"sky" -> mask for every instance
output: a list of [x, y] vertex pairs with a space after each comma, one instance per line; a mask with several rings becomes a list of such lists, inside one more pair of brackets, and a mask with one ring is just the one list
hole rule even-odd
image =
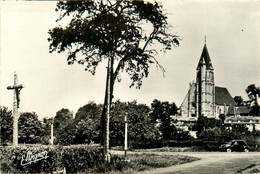
[[[122, 74], [122, 82], [115, 84], [114, 100], [129, 101], [135, 100], [139, 103], [150, 105], [154, 99], [164, 101], [175, 102], [179, 108], [188, 90], [190, 82], [195, 81], [197, 64], [200, 58], [206, 37], [206, 43], [213, 66], [216, 86], [226, 87], [232, 96], [241, 96], [244, 100], [248, 99], [245, 89], [251, 84], [260, 85], [260, 5], [260, 1], [227, 1], [223, 2], [213, 1], [180, 1], [166, 0], [161, 3], [168, 14], [168, 23], [173, 26], [172, 33], [177, 33], [181, 37], [180, 45], [165, 53], [158, 53], [157, 58], [166, 71], [165, 78], [159, 68], [152, 65], [148, 78], [144, 79], [141, 89], [129, 88], [131, 81], [126, 74]], [[55, 10], [56, 2], [47, 1], [43, 2], [13, 2], [5, 1], [0, 4], [0, 105], [12, 109], [13, 99], [13, 91], [7, 90], [6, 87], [13, 84], [14, 71], [18, 73], [19, 83], [25, 86], [21, 93], [20, 112], [36, 112], [40, 118], [47, 117], [54, 117], [57, 111], [63, 108], [67, 108], [76, 113], [79, 107], [83, 106], [89, 102], [103, 103], [104, 95], [107, 62], [103, 62], [97, 69], [95, 76], [84, 70], [84, 66], [76, 64], [67, 66], [66, 54], [49, 53], [48, 30], [58, 25], [55, 21], [59, 15]]]

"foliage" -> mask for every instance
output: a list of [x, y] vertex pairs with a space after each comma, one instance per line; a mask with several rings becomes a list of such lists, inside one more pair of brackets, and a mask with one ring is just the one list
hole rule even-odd
[[[16, 147], [0, 147], [0, 152], [1, 166], [0, 170], [4, 173], [55, 173], [61, 169], [65, 168], [67, 173], [96, 173], [113, 172], [136, 171], [141, 171], [160, 167], [164, 167], [186, 163], [198, 160], [198, 158], [184, 156], [178, 155], [161, 155], [142, 153], [144, 154], [129, 154], [127, 159], [130, 159], [130, 162], [125, 162], [122, 155], [112, 155], [110, 164], [104, 162], [103, 159], [104, 153], [103, 148], [98, 147], [82, 146], [20, 146]], [[24, 166], [21, 165], [22, 155], [26, 155], [29, 150], [32, 154], [36, 154], [40, 152], [46, 151], [48, 156], [46, 159], [43, 159]]]
[[194, 161], [199, 160], [199, 158], [186, 156], [178, 155], [163, 155], [144, 153], [139, 154], [135, 153], [137, 154], [129, 154], [128, 156], [129, 162], [124, 161], [123, 158], [125, 158], [121, 155], [115, 155], [111, 156], [111, 163], [109, 164], [105, 164], [102, 168], [95, 170], [99, 173], [118, 173], [116, 172], [125, 173], [134, 173], [146, 170], [150, 170], [155, 168], [170, 167], [168, 166], [178, 165], [191, 162]]
[[[20, 146], [16, 147], [12, 146], [0, 147], [0, 150], [1, 166], [3, 165], [7, 166], [4, 168], [0, 168], [2, 173], [38, 173], [42, 172], [47, 173], [51, 173], [57, 169], [58, 165], [58, 159], [57, 152], [59, 148], [53, 148], [49, 146], [30, 146], [26, 145], [28, 146]], [[40, 153], [46, 151], [47, 151], [48, 158], [37, 161], [27, 165], [22, 166], [21, 164], [22, 156], [25, 160], [28, 152], [32, 152], [32, 154], [35, 154]]]
[[37, 143], [41, 143], [41, 139], [44, 132], [42, 125], [42, 124], [38, 119], [38, 117], [36, 113], [32, 112], [26, 112], [21, 114], [18, 120], [18, 142], [21, 143], [31, 143], [29, 144]]
[[226, 118], [226, 122], [240, 122], [238, 121], [243, 122], [248, 122], [252, 121], [250, 122], [260, 123], [260, 117], [250, 116], [231, 116]]
[[170, 104], [169, 102], [162, 102], [156, 99], [152, 102], [151, 107], [152, 111], [151, 114], [150, 114], [154, 122], [158, 121], [161, 123], [160, 126], [160, 130], [162, 134], [163, 139], [174, 139], [172, 138], [175, 137], [176, 130], [177, 131], [175, 126], [171, 124], [171, 115], [175, 115], [177, 112], [177, 107], [175, 104], [175, 103]]
[[99, 130], [97, 130], [98, 125], [99, 126], [98, 122], [91, 119], [87, 120], [82, 120], [77, 123], [76, 128], [74, 143], [75, 144], [85, 144], [85, 143], [89, 144], [90, 143], [95, 141], [93, 140], [97, 140], [99, 136]]
[[[91, 0], [87, 1], [62, 1], [58, 2], [56, 11], [61, 13], [60, 18], [56, 21], [59, 21], [65, 18], [65, 16], [70, 16], [71, 20], [68, 25], [64, 28], [60, 26], [49, 30], [50, 38], [48, 39], [50, 43], [50, 52], [56, 51], [61, 52], [69, 50], [67, 61], [70, 65], [76, 61], [81, 64], [86, 64], [86, 69], [94, 75], [97, 65], [104, 59], [110, 57], [120, 61], [115, 71], [113, 77], [117, 78], [119, 72], [125, 70], [131, 77], [134, 83], [140, 83], [140, 78], [148, 75], [148, 68], [150, 63], [158, 63], [154, 56], [157, 51], [150, 47], [156, 43], [162, 45], [162, 51], [166, 51], [179, 44], [178, 36], [168, 33], [169, 25], [167, 22], [167, 17], [162, 8], [162, 4], [140, 1], [98, 1]], [[145, 23], [150, 24], [152, 30], [145, 30], [143, 24]], [[77, 60], [77, 54], [83, 54], [84, 58]]]
[[11, 143], [12, 139], [12, 132], [13, 134], [12, 128], [13, 122], [12, 111], [11, 111], [7, 109], [9, 108], [5, 107], [0, 106], [0, 122], [1, 126], [0, 141], [1, 145], [9, 143]]
[[256, 105], [252, 106], [252, 109], [249, 114], [255, 116], [260, 116], [260, 106], [259, 105]]
[[200, 138], [204, 140], [211, 141], [219, 141], [219, 139], [221, 135], [222, 131], [220, 127], [212, 127], [214, 128], [209, 128], [201, 132], [198, 136], [198, 138]]
[[69, 124], [61, 130], [57, 136], [57, 141], [53, 144], [64, 145], [69, 145], [74, 144], [75, 134], [75, 122], [72, 122]]
[[80, 107], [75, 115], [75, 120], [84, 120], [91, 119], [100, 120], [102, 109], [102, 105], [99, 105], [92, 101], [90, 101], [90, 102], [82, 107]]
[[254, 139], [253, 137], [257, 137], [252, 135], [254, 135], [252, 131], [251, 133], [246, 126], [247, 125], [239, 124], [234, 124], [230, 126], [228, 125], [216, 125], [216, 124], [212, 127], [208, 127], [204, 130], [198, 132], [197, 134], [199, 139], [201, 139], [205, 141], [213, 141], [221, 143], [223, 143], [233, 139], [243, 139], [246, 137], [251, 137]]
[[242, 97], [240, 96], [235, 96], [234, 99], [235, 103], [236, 101], [237, 106], [243, 106], [244, 101]]
[[214, 118], [209, 118], [202, 115], [200, 117], [199, 115], [197, 122], [196, 121], [192, 128], [193, 131], [197, 131], [197, 134], [199, 134], [203, 131], [210, 128], [219, 127], [222, 125], [222, 121], [220, 120], [218, 120]]
[[248, 86], [246, 90], [246, 94], [247, 93], [249, 98], [251, 101], [252, 104], [253, 102], [253, 108], [250, 114], [250, 115], [254, 115], [259, 116], [260, 114], [260, 107], [258, 103], [258, 99], [260, 95], [260, 87], [256, 87], [255, 84], [252, 84]]
[[252, 134], [249, 130], [246, 125], [239, 124], [235, 124], [231, 126], [231, 131], [233, 135], [233, 139], [239, 139], [243, 136], [250, 136]]
[[150, 154], [146, 154], [142, 153], [144, 154], [135, 154], [131, 156], [130, 157], [130, 162], [128, 165], [133, 169], [136, 171], [141, 171], [148, 170], [154, 168], [159, 168], [171, 166], [178, 165], [185, 163], [187, 163], [198, 160], [200, 158], [184, 156], [180, 155], [166, 155]]
[[67, 109], [62, 108], [61, 110], [57, 111], [55, 116], [54, 119], [54, 134], [55, 136], [65, 127], [69, 124], [70, 124], [73, 118], [73, 113]]
[[[8, 170], [6, 171], [0, 171], [6, 173], [10, 172], [15, 173], [52, 173], [65, 167], [67, 172], [70, 173], [83, 172], [89, 170], [89, 168], [101, 166], [104, 163], [103, 158], [104, 153], [102, 148], [93, 146], [94, 147], [86, 146], [31, 146], [27, 146], [9, 147], [1, 147], [0, 152], [1, 164], [8, 166], [4, 168], [0, 168], [2, 170]], [[21, 164], [22, 156], [26, 157], [26, 153], [30, 152], [34, 155], [43, 152], [46, 151], [48, 156], [46, 159], [42, 159], [38, 161], [30, 163], [30, 164], [22, 166]]]
[[100, 135], [99, 137], [100, 131], [100, 124], [99, 126], [102, 110], [102, 105], [99, 105], [93, 102], [89, 102], [89, 103], [80, 108], [79, 109], [76, 114], [75, 119], [76, 125], [75, 140], [75, 144], [84, 143], [89, 143], [92, 141], [96, 142], [94, 143], [99, 143], [100, 139], [99, 141]]
[[200, 139], [193, 139], [195, 140], [190, 139], [188, 140], [157, 140], [149, 142], [137, 142], [131, 147], [134, 149], [151, 149], [155, 148], [170, 147], [188, 147], [197, 146], [201, 146], [203, 145], [203, 141]]
[[146, 141], [155, 140], [159, 138], [159, 131], [156, 127], [156, 125], [151, 119], [149, 115], [150, 109], [149, 107], [143, 104], [139, 104], [138, 105], [136, 101], [130, 102], [122, 102], [118, 100], [112, 104], [111, 113], [110, 129], [110, 133], [112, 144], [114, 144], [123, 145], [124, 137], [124, 128], [125, 130], [124, 121], [124, 116], [127, 115], [128, 127], [128, 134], [129, 142], [130, 144], [141, 141], [145, 142]]
[[56, 51], [60, 53], [68, 50], [68, 55], [67, 60], [69, 65], [77, 62], [85, 66], [85, 70], [90, 72], [94, 75], [97, 67], [104, 59], [108, 59], [107, 84], [110, 76], [110, 89], [106, 84], [105, 98], [103, 108], [101, 123], [101, 143], [104, 143], [106, 121], [105, 117], [107, 109], [108, 100], [106, 99], [110, 93], [110, 103], [112, 102], [115, 80], [121, 81], [120, 73], [125, 72], [129, 75], [132, 81], [130, 87], [135, 86], [140, 89], [143, 77], [148, 77], [149, 72], [149, 68], [153, 63], [160, 67], [164, 73], [163, 67], [161, 66], [156, 58], [157, 51], [152, 46], [161, 46], [160, 51], [165, 52], [173, 47], [179, 45], [179, 39], [177, 35], [169, 33], [170, 26], [167, 21], [167, 17], [160, 3], [145, 2], [141, 0], [135, 1], [121, 0], [113, 1], [109, 0], [105, 1], [100, 1], [90, 0], [88, 1], [58, 1], [56, 10], [61, 13], [60, 17], [57, 22], [69, 16], [70, 21], [66, 27], [59, 26], [49, 30], [50, 38], [47, 39], [50, 43], [50, 52]]
[[51, 125], [53, 122], [53, 118], [50, 118], [44, 117], [42, 122], [43, 132], [44, 132], [42, 138], [42, 144], [45, 144], [46, 145], [50, 143], [51, 133]]
[[[57, 111], [55, 116], [54, 119], [54, 126], [53, 124], [54, 134], [55, 139], [54, 144], [55, 144], [63, 142], [63, 139], [66, 138], [72, 138], [67, 136], [64, 137], [64, 130], [66, 130], [66, 127], [71, 127], [69, 126], [73, 121], [73, 113], [68, 109], [66, 109], [62, 108], [61, 110]], [[72, 133], [71, 131], [70, 135]]]
[[98, 147], [77, 146], [76, 146], [66, 146], [63, 148], [62, 161], [67, 173], [71, 173], [84, 172], [90, 169], [90, 168], [99, 167], [104, 163], [103, 158], [104, 160], [104, 152], [102, 148]]
[[252, 102], [254, 102], [255, 105], [258, 105], [257, 98], [259, 98], [260, 94], [260, 88], [255, 86], [255, 84], [252, 84], [248, 86], [246, 90], [246, 94], [247, 93], [249, 98], [250, 98]]
[[66, 126], [61, 129], [57, 135], [57, 143], [60, 144], [64, 145], [75, 144], [87, 144], [93, 141], [93, 142], [98, 143], [99, 141], [99, 136], [100, 126], [99, 124], [101, 115], [102, 105], [98, 105], [93, 102], [89, 102], [89, 103], [79, 108], [75, 116], [75, 119], [70, 119], [70, 121]]

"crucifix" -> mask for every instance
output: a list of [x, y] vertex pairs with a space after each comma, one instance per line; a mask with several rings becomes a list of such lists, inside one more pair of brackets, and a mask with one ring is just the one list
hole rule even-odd
[[19, 97], [20, 92], [23, 87], [23, 85], [22, 84], [18, 84], [18, 77], [16, 71], [14, 74], [14, 85], [12, 86], [8, 86], [7, 89], [10, 90], [14, 90], [14, 96], [13, 100], [14, 98], [13, 105], [13, 146], [18, 146], [18, 120], [19, 116], [18, 111], [20, 100], [20, 95]]

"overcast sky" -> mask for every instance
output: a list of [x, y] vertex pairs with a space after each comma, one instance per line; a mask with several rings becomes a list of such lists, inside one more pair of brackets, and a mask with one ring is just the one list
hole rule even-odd
[[[165, 54], [158, 54], [157, 58], [166, 70], [165, 78], [160, 70], [154, 66], [150, 69], [149, 77], [143, 81], [143, 85], [140, 90], [133, 88], [129, 88], [130, 83], [128, 75], [122, 75], [122, 83], [116, 83], [114, 92], [115, 100], [128, 101], [136, 100], [140, 103], [150, 105], [155, 98], [163, 101], [175, 102], [179, 107], [187, 92], [189, 85], [195, 79], [196, 69], [204, 44], [204, 36], [207, 35], [207, 46], [213, 64], [215, 76], [215, 85], [227, 88], [233, 97], [239, 95], [248, 100], [245, 90], [249, 84], [260, 85], [260, 30], [260, 2], [209, 2], [205, 1], [189, 2], [165, 0], [163, 4], [168, 14], [169, 22], [174, 27], [172, 32], [177, 32], [182, 39], [179, 47], [173, 49]], [[18, 72], [19, 83], [24, 84], [25, 88], [21, 92], [20, 112], [36, 112], [40, 118], [47, 117], [53, 117], [57, 111], [63, 108], [67, 108], [75, 112], [82, 106], [91, 101], [102, 103], [104, 99], [106, 61], [99, 66], [95, 76], [85, 71], [83, 66], [75, 64], [68, 67], [66, 60], [67, 54], [49, 53], [48, 30], [56, 26], [55, 20], [59, 14], [54, 10], [57, 2], [0, 2], [1, 22], [0, 27], [1, 39], [0, 90], [1, 105], [12, 109], [13, 93], [5, 88], [13, 83], [14, 70]]]

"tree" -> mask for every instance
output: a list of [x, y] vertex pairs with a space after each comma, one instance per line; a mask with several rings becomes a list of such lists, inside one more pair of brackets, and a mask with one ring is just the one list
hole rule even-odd
[[138, 104], [137, 101], [127, 102], [121, 102], [120, 100], [116, 100], [118, 101], [113, 102], [111, 110], [110, 134], [111, 138], [111, 143], [115, 145], [123, 145], [124, 139], [125, 126], [124, 119], [125, 115], [127, 115], [128, 129], [128, 141], [130, 144], [134, 144], [140, 142], [144, 143], [159, 139], [160, 137], [158, 128], [156, 127], [156, 123], [154, 122], [153, 121], [149, 114], [150, 113], [150, 109], [147, 105], [143, 104]]
[[197, 120], [192, 128], [193, 131], [197, 131], [198, 136], [202, 131], [212, 128], [211, 129], [215, 127], [221, 127], [225, 118], [221, 113], [220, 117], [220, 120], [218, 120], [214, 118], [210, 118], [203, 116], [204, 115], [199, 116]]
[[44, 117], [42, 123], [43, 130], [44, 132], [42, 138], [42, 144], [48, 144], [50, 143], [51, 133], [51, 125], [53, 121], [53, 118], [50, 118]]
[[61, 110], [57, 111], [55, 116], [54, 119], [54, 135], [57, 136], [61, 130], [69, 124], [70, 124], [73, 119], [73, 113], [68, 109], [66, 109], [62, 108]]
[[260, 95], [260, 88], [255, 86], [255, 84], [252, 84], [248, 86], [246, 90], [246, 94], [247, 93], [249, 98], [251, 101], [252, 104], [253, 102], [252, 110], [250, 114], [259, 116], [260, 114], [260, 107], [258, 103], [258, 99]]
[[[160, 51], [164, 52], [171, 49], [171, 46], [179, 46], [179, 39], [177, 35], [168, 33], [170, 26], [167, 21], [167, 17], [163, 9], [161, 4], [157, 3], [145, 2], [141, 0], [131, 1], [125, 0], [109, 1], [99, 1], [90, 0], [86, 1], [58, 1], [56, 10], [61, 12], [60, 18], [56, 21], [62, 20], [66, 15], [71, 17], [69, 24], [65, 27], [59, 26], [49, 30], [50, 37], [48, 40], [50, 43], [50, 52], [56, 51], [59, 53], [69, 50], [67, 60], [69, 65], [77, 62], [85, 66], [85, 70], [95, 74], [96, 68], [104, 59], [108, 59], [107, 84], [109, 79], [110, 87], [106, 86], [104, 105], [102, 116], [102, 132], [104, 132], [105, 118], [107, 107], [107, 96], [109, 92], [110, 103], [112, 101], [114, 85], [116, 80], [120, 81], [120, 72], [127, 72], [132, 80], [130, 87], [135, 86], [140, 89], [143, 78], [148, 76], [149, 68], [152, 63], [156, 64], [164, 71], [163, 67], [161, 66], [156, 58], [157, 51], [152, 46], [156, 44], [161, 46]], [[144, 28], [149, 25], [148, 29]]]
[[99, 105], [92, 101], [91, 102], [87, 102], [89, 103], [87, 104], [82, 107], [80, 107], [75, 115], [75, 120], [83, 120], [81, 119], [85, 120], [90, 119], [100, 120], [102, 109], [102, 105]]
[[67, 125], [62, 129], [61, 130], [57, 136], [56, 139], [57, 140], [55, 144], [64, 145], [69, 145], [74, 144], [75, 134], [75, 122], [71, 122], [71, 123]]
[[102, 110], [102, 105], [99, 105], [94, 102], [89, 102], [89, 103], [78, 109], [78, 110], [75, 116], [76, 128], [76, 130], [75, 135], [76, 133], [75, 142], [76, 144], [85, 143], [89, 143], [92, 141], [96, 143], [99, 143], [100, 139], [100, 135], [99, 137], [100, 131], [100, 121]]
[[65, 127], [61, 128], [58, 135], [57, 136], [57, 143], [64, 145], [75, 144], [87, 144], [91, 142], [93, 142], [98, 143], [99, 141], [100, 125], [99, 125], [101, 114], [102, 109], [102, 105], [98, 105], [94, 102], [90, 102], [82, 107], [80, 107], [75, 115], [75, 119], [71, 119]]
[[237, 106], [243, 106], [244, 101], [242, 97], [240, 96], [235, 96], [234, 99], [235, 103], [236, 101]]
[[36, 113], [32, 112], [25, 112], [20, 115], [18, 122], [18, 127], [19, 127], [18, 131], [19, 139], [19, 143], [41, 143], [41, 139], [44, 132], [42, 125], [42, 124], [38, 119], [38, 117]]
[[4, 107], [0, 106], [0, 117], [1, 131], [0, 135], [1, 145], [3, 144], [12, 143], [13, 126], [13, 121], [12, 112], [10, 109], [9, 111], [7, 107]]
[[177, 112], [177, 108], [175, 104], [175, 103], [170, 104], [169, 102], [162, 102], [156, 99], [152, 102], [151, 106], [152, 112], [151, 111], [151, 116], [155, 122], [156, 121], [158, 120], [161, 122], [160, 129], [162, 133], [163, 139], [170, 139], [175, 136], [176, 130], [175, 126], [171, 124], [171, 115], [175, 115]]

